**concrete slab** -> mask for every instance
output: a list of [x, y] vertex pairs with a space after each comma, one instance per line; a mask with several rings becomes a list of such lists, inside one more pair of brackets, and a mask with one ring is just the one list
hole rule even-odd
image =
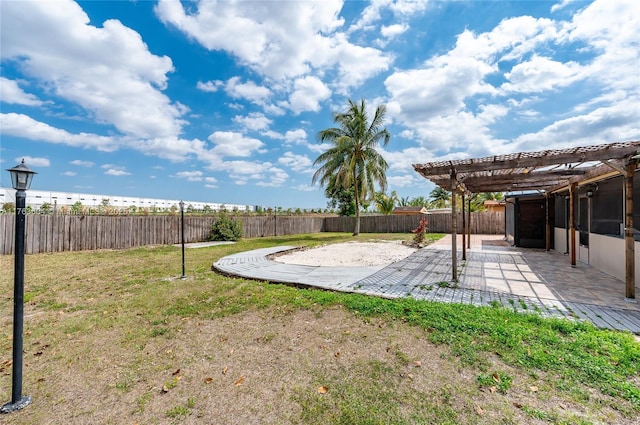
[[522, 250], [500, 245], [500, 236], [472, 235], [472, 248], [467, 250], [467, 259], [463, 262], [459, 251], [458, 282], [451, 282], [451, 249], [445, 240], [419, 250], [402, 260], [387, 266], [371, 267], [321, 267], [279, 263], [270, 259], [269, 255], [295, 249], [295, 246], [278, 246], [234, 254], [220, 259], [213, 264], [212, 269], [225, 274], [260, 280], [391, 298], [407, 297], [436, 302], [461, 303], [486, 306], [495, 302], [520, 312], [539, 314], [545, 317], [562, 317], [589, 321], [602, 328], [624, 330], [640, 334], [640, 305], [624, 302], [623, 282], [583, 264], [574, 268], [567, 264], [567, 258], [562, 254], [533, 249]]

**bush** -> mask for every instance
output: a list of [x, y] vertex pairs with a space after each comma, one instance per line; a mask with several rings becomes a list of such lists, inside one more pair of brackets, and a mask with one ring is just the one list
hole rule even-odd
[[220, 217], [212, 224], [212, 232], [210, 240], [215, 241], [238, 241], [243, 235], [243, 226], [241, 221], [229, 217], [225, 212], [221, 212]]
[[428, 226], [428, 222], [427, 218], [422, 218], [419, 223], [418, 227], [417, 228], [412, 230], [414, 234], [413, 242], [418, 245], [420, 245], [424, 242], [424, 238], [427, 231]]

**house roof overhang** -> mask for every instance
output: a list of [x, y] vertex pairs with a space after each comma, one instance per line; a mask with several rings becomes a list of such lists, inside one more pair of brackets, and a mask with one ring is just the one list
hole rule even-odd
[[551, 192], [595, 176], [613, 171], [623, 172], [624, 167], [631, 161], [637, 161], [640, 157], [640, 140], [607, 144], [501, 155], [478, 158], [443, 161], [418, 164], [413, 164], [415, 171], [435, 184], [449, 191], [453, 189], [472, 193], [530, 191]]

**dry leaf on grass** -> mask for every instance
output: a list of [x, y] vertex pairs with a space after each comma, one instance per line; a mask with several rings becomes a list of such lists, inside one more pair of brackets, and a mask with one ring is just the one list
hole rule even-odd
[[204, 382], [207, 384], [208, 384], [212, 383], [213, 379], [210, 377], [206, 377], [208, 378], [205, 378]]
[[242, 376], [236, 380], [234, 384], [236, 386], [241, 386], [245, 379], [245, 376]]
[[536, 386], [531, 386], [529, 387], [530, 391], [535, 392], [539, 391], [538, 390], [538, 387]]
[[501, 380], [499, 375], [497, 373], [493, 373], [492, 376], [493, 380], [497, 383], [500, 383]]
[[222, 374], [224, 375], [228, 374], [227, 373], [228, 368], [226, 367], [224, 367], [222, 371]]
[[317, 392], [321, 394], [326, 394], [328, 391], [328, 387], [324, 386], [320, 386], [319, 388], [318, 386]]
[[475, 409], [476, 413], [480, 416], [482, 416], [484, 413], [483, 409], [478, 405], [475, 405]]

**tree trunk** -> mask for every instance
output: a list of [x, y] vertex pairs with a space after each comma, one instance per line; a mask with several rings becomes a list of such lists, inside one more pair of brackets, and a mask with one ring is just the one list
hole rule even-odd
[[358, 236], [360, 231], [360, 216], [359, 205], [360, 207], [359, 198], [358, 185], [356, 179], [356, 174], [354, 170], [353, 175], [354, 193], [356, 212], [355, 228], [352, 236]]

